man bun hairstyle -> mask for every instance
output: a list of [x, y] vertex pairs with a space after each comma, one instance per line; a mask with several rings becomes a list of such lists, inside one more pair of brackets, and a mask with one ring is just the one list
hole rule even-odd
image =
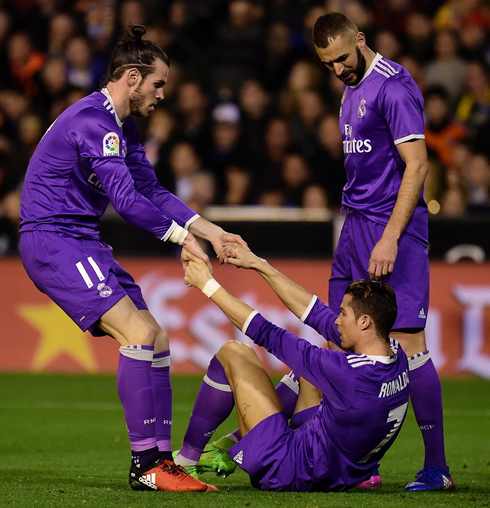
[[313, 28], [313, 40], [316, 47], [323, 49], [327, 48], [336, 38], [340, 36], [345, 37], [350, 35], [355, 36], [359, 31], [356, 25], [348, 18], [344, 14], [337, 12], [332, 12], [323, 15], [318, 18]]
[[158, 45], [151, 41], [142, 38], [146, 32], [146, 28], [142, 25], [138, 25], [130, 24], [124, 35], [114, 49], [112, 53], [108, 68], [108, 71], [102, 82], [103, 86], [110, 82], [116, 82], [121, 78], [125, 71], [131, 68], [137, 68], [144, 80], [148, 75], [154, 71], [154, 64], [156, 59], [161, 59], [167, 66], [171, 66], [168, 56]]
[[356, 320], [363, 315], [369, 315], [372, 319], [374, 323], [379, 337], [388, 342], [389, 336], [397, 316], [397, 305], [395, 292], [389, 285], [383, 282], [367, 280], [359, 280], [350, 284], [344, 294], [351, 295], [352, 299], [350, 305], [354, 312]]

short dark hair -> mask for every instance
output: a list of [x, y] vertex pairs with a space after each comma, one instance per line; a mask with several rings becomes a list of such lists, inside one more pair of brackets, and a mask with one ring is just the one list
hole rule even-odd
[[313, 40], [316, 47], [324, 49], [328, 47], [330, 43], [334, 41], [337, 37], [349, 34], [355, 35], [359, 31], [356, 25], [348, 18], [344, 14], [337, 12], [332, 12], [323, 15], [318, 18], [313, 28]]
[[363, 315], [369, 315], [372, 319], [375, 325], [378, 336], [388, 342], [389, 336], [397, 316], [397, 309], [396, 296], [394, 290], [387, 283], [376, 281], [359, 280], [350, 284], [344, 294], [351, 295], [352, 299], [350, 305], [353, 309], [356, 320]]
[[160, 59], [168, 66], [170, 66], [170, 62], [166, 53], [156, 44], [149, 40], [141, 39], [146, 32], [144, 25], [136, 25], [130, 24], [125, 34], [114, 49], [109, 63], [107, 75], [103, 78], [102, 85], [104, 86], [111, 82], [116, 82], [121, 78], [125, 71], [131, 68], [138, 68], [143, 80], [154, 71], [154, 64], [155, 60]]

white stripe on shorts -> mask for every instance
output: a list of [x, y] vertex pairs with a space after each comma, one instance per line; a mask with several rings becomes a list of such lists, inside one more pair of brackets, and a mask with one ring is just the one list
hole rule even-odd
[[91, 265], [99, 279], [101, 281], [105, 280], [105, 278], [100, 269], [92, 257], [88, 257], [87, 259]]
[[81, 262], [77, 262], [79, 263], [76, 263], [76, 266], [87, 286], [89, 288], [93, 287], [93, 283], [90, 278], [87, 272]]

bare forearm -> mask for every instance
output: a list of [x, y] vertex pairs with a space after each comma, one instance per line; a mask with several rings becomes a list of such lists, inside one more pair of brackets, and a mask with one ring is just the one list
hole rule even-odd
[[254, 309], [245, 303], [231, 295], [227, 290], [221, 287], [211, 296], [211, 299], [222, 311], [234, 326], [241, 330], [245, 322]]
[[301, 317], [308, 306], [313, 296], [312, 293], [290, 279], [270, 265], [265, 259], [259, 259], [253, 267], [266, 281], [286, 307], [298, 317]]
[[189, 231], [195, 236], [201, 238], [205, 240], [211, 241], [219, 237], [223, 233], [223, 229], [210, 222], [202, 217], [200, 217], [192, 223], [189, 227]]
[[398, 240], [412, 216], [420, 196], [427, 173], [428, 167], [422, 163], [413, 163], [409, 168], [408, 164], [400, 186], [396, 202], [389, 220], [385, 228], [383, 236], [394, 240]]

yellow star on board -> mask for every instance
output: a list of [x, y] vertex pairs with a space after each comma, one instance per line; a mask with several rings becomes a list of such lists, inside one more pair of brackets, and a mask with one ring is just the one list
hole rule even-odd
[[73, 322], [55, 303], [51, 302], [46, 305], [23, 305], [18, 308], [18, 313], [37, 329], [39, 330], [41, 337], [32, 365], [33, 370], [42, 371], [53, 360], [57, 358], [60, 354], [65, 353], [73, 358], [89, 372], [95, 371], [97, 366], [91, 347], [87, 340], [87, 336]]

